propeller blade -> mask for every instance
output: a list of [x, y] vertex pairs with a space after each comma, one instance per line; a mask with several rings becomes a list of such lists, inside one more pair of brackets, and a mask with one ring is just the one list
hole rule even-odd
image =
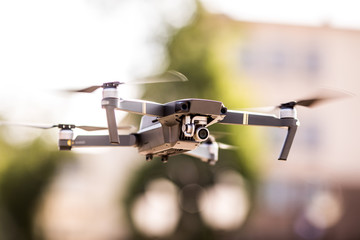
[[327, 89], [323, 88], [325, 89], [321, 89], [319, 93], [312, 97], [288, 102], [275, 106], [258, 107], [252, 108], [244, 108], [240, 110], [255, 112], [262, 112], [267, 113], [274, 112], [276, 109], [281, 108], [292, 108], [296, 106], [311, 107], [313, 107], [319, 104], [327, 101], [340, 99], [353, 96], [355, 95], [348, 92], [332, 89]]
[[87, 126], [77, 126], [75, 127], [86, 131], [92, 131], [103, 130], [107, 130], [107, 127], [103, 127]]
[[[106, 130], [109, 128], [108, 127], [88, 126], [83, 125], [79, 126], [74, 125], [70, 124], [62, 124], [50, 125], [30, 124], [17, 123], [5, 122], [0, 122], [0, 125], [14, 126], [27, 127], [41, 129], [61, 128], [65, 128], [69, 129], [74, 128], [78, 128], [87, 131], [91, 131]], [[119, 126], [118, 129], [121, 130], [131, 130], [136, 129], [132, 126]]]
[[171, 70], [162, 74], [142, 79], [129, 82], [110, 82], [99, 85], [90, 86], [82, 89], [72, 90], [68, 90], [65, 92], [76, 93], [91, 93], [95, 91], [100, 88], [109, 87], [117, 87], [118, 85], [125, 84], [149, 84], [156, 83], [177, 82], [183, 82], [188, 81], [187, 77], [177, 71]]
[[186, 76], [179, 72], [177, 71], [172, 70], [168, 71], [163, 74], [158, 75], [150, 77], [145, 78], [141, 80], [137, 80], [129, 82], [126, 82], [126, 84], [149, 84], [158, 83], [177, 82], [184, 82], [188, 81], [188, 78]]
[[95, 85], [93, 86], [87, 87], [82, 89], [72, 90], [66, 90], [66, 92], [75, 93], [91, 93], [98, 89], [102, 87], [102, 85]]
[[218, 145], [220, 149], [227, 150], [233, 150], [238, 149], [238, 147], [231, 145], [219, 142], [217, 142]]
[[342, 91], [333, 89], [321, 89], [321, 90], [316, 96], [305, 99], [302, 99], [295, 101], [281, 104], [281, 105], [277, 107], [289, 106], [293, 106], [313, 107], [315, 106], [326, 101], [340, 99], [352, 96], [354, 95], [347, 92]]
[[322, 98], [312, 98], [310, 99], [305, 99], [296, 101], [296, 105], [307, 107], [310, 107], [315, 105], [321, 101], [328, 100], [330, 99]]
[[115, 88], [119, 85], [124, 84], [124, 82], [114, 81], [116, 82], [108, 82], [104, 83], [101, 85], [95, 85], [87, 87], [82, 89], [70, 90], [65, 90], [65, 92], [74, 93], [91, 93], [95, 91], [100, 88], [112, 87], [116, 87]]
[[102, 87], [101, 85], [94, 85], [96, 86], [91, 86], [86, 88], [75, 91], [76, 92], [91, 93], [98, 89]]
[[58, 127], [58, 125], [47, 125], [33, 124], [17, 123], [5, 122], [1, 122], [0, 125], [16, 126], [25, 127], [35, 128], [42, 129], [49, 129]]

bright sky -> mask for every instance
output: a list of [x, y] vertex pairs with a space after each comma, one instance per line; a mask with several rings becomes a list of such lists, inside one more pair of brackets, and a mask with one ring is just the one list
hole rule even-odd
[[[60, 1], [38, 0], [13, 0], [11, 1], [0, 1], [0, 77], [1, 84], [0, 93], [0, 115], [9, 120], [17, 122], [44, 123], [68, 123], [94, 125], [106, 125], [105, 112], [100, 108], [101, 91], [89, 95], [83, 94], [72, 96], [59, 94], [56, 89], [72, 89], [114, 80], [129, 81], [161, 69], [161, 64], [164, 57], [163, 48], [149, 41], [157, 34], [162, 34], [166, 31], [161, 23], [163, 19], [176, 26], [180, 26], [190, 18], [194, 8], [194, 2], [190, 0], [153, 0], [149, 1], [133, 0], [64, 0]], [[235, 18], [248, 21], [263, 21], [317, 25], [325, 22], [341, 27], [360, 28], [359, 2], [353, 0], [334, 0], [330, 1], [320, 0], [313, 1], [307, 0], [297, 1], [271, 0], [235, 1], [227, 0], [203, 0], [210, 10], [229, 14]], [[124, 97], [136, 98], [136, 89], [124, 88]]]
[[[172, 1], [172, 5], [160, 3], [165, 1], [152, 1], [152, 4], [141, 1], [83, 0], [67, 0], [59, 1], [37, 0], [32, 1], [20, 0], [0, 1], [0, 77], [1, 81], [0, 96], [0, 114], [6, 119], [17, 122], [44, 123], [68, 123], [98, 125], [106, 125], [105, 113], [101, 108], [101, 90], [93, 94], [63, 95], [56, 91], [62, 89], [74, 89], [92, 85], [97, 85], [110, 81], [129, 81], [153, 73], [154, 69], [158, 69], [164, 57], [161, 47], [149, 41], [156, 34], [160, 34], [165, 31], [161, 24], [163, 18], [168, 20], [174, 25], [182, 25], [182, 17], [173, 11], [176, 8], [181, 10], [180, 2], [186, 3], [190, 1]], [[123, 93], [125, 97], [136, 97], [136, 91], [125, 86]]]

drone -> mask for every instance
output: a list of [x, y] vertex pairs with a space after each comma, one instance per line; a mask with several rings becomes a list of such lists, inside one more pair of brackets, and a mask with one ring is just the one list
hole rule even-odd
[[[217, 143], [209, 130], [209, 126], [216, 124], [260, 126], [283, 128], [288, 130], [278, 160], [287, 160], [299, 123], [297, 116], [296, 106], [309, 107], [325, 99], [322, 97], [318, 97], [283, 103], [275, 107], [279, 110], [279, 115], [255, 112], [231, 110], [227, 109], [223, 103], [219, 101], [204, 99], [190, 98], [172, 101], [163, 104], [144, 100], [129, 100], [121, 98], [119, 92], [119, 86], [125, 82], [109, 82], [74, 91], [76, 92], [91, 93], [98, 89], [102, 88], [102, 97], [101, 104], [106, 113], [108, 127], [78, 126], [71, 124], [59, 124], [46, 126], [32, 125], [27, 126], [46, 129], [51, 128], [59, 128], [59, 150], [69, 150], [82, 147], [136, 147], [141, 155], [144, 155], [147, 161], [159, 156], [163, 162], [167, 162], [169, 157], [180, 154], [186, 154], [200, 159], [213, 165], [218, 161], [218, 154], [219, 148], [232, 148], [228, 145]], [[142, 116], [138, 132], [128, 134], [119, 134], [118, 130], [132, 130], [126, 126], [118, 126], [114, 111], [122, 111]], [[108, 130], [108, 135], [79, 135], [74, 138], [73, 131], [76, 127], [87, 131]]]

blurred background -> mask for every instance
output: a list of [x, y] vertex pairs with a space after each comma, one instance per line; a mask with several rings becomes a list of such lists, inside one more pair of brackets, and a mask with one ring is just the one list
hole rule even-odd
[[[245, 126], [214, 126], [209, 130], [224, 132], [218, 140], [239, 147], [234, 150], [220, 150], [218, 165], [210, 166], [192, 157], [180, 155], [172, 158], [165, 165], [158, 159], [148, 162], [132, 148], [110, 148], [76, 149], [66, 153], [57, 151], [57, 130], [39, 130], [0, 125], [0, 239], [88, 239], [92, 240], [113, 239], [359, 239], [360, 193], [360, 150], [358, 146], [360, 77], [360, 18], [357, 12], [359, 5], [355, 0], [324, 0], [295, 2], [282, 0], [233, 1], [227, 0], [150, 0], [96, 0], [32, 1], [0, 1], [0, 117], [3, 121], [38, 124], [47, 123], [53, 124], [64, 123], [106, 126], [106, 116], [101, 106], [101, 90], [91, 94], [64, 94], [63, 90], [74, 89], [110, 81], [131, 81], [173, 70], [183, 73], [190, 81], [183, 83], [167, 83], [138, 86], [121, 86], [122, 98], [140, 98], [161, 103], [181, 98], [201, 98], [219, 100], [229, 109], [270, 106], [330, 91], [346, 92], [349, 97], [309, 109], [297, 108], [301, 124], [287, 162], [277, 161], [287, 130]], [[118, 113], [119, 124], [137, 126], [140, 120], [138, 116]], [[87, 134], [77, 128], [75, 134]]]

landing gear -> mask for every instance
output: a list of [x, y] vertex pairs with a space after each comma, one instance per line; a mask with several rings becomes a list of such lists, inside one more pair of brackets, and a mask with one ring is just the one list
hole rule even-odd
[[151, 161], [153, 159], [153, 155], [152, 154], [148, 154], [147, 156], [146, 154], [146, 161]]
[[163, 155], [161, 156], [161, 160], [163, 163], [167, 163], [168, 161], [168, 155]]
[[216, 161], [212, 159], [208, 159], [208, 163], [209, 165], [214, 166], [216, 163]]

